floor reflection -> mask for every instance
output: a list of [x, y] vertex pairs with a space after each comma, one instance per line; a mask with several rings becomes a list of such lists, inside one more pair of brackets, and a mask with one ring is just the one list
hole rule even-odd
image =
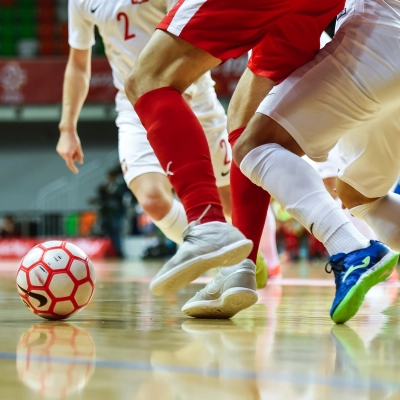
[[88, 332], [70, 323], [60, 322], [45, 322], [32, 326], [22, 335], [17, 346], [16, 355], [16, 363], [19, 379], [29, 388], [45, 398], [54, 399], [65, 399], [76, 394], [86, 386], [95, 370], [96, 362], [96, 350], [94, 342]]
[[188, 319], [179, 309], [203, 284], [193, 284], [170, 296], [156, 297], [151, 295], [146, 279], [153, 274], [152, 265], [132, 263], [128, 265], [102, 266], [104, 271], [92, 303], [69, 323], [41, 322], [22, 307], [15, 289], [15, 276], [0, 276], [0, 301], [2, 305], [0, 340], [0, 400], [42, 400], [46, 399], [103, 400], [366, 400], [400, 400], [400, 303], [398, 283], [379, 285], [371, 290], [357, 316], [345, 325], [335, 326], [328, 316], [335, 290], [330, 281], [324, 278], [322, 265], [306, 265], [300, 278], [299, 265], [293, 265], [285, 271], [287, 278], [272, 283], [258, 292], [260, 302], [229, 320], [204, 320]]
[[144, 383], [139, 391], [137, 400], [148, 400], [156, 398], [156, 394], [162, 387], [163, 399], [213, 399], [260, 399], [258, 386], [255, 378], [257, 340], [263, 333], [265, 329], [265, 320], [258, 323], [248, 319], [238, 321], [222, 320], [186, 320], [181, 326], [182, 330], [187, 336], [183, 338], [186, 344], [173, 350], [156, 350], [152, 352], [150, 363], [154, 371], [151, 381]]

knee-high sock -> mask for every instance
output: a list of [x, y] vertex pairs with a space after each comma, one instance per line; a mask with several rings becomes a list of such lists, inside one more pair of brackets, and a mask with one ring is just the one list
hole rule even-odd
[[168, 238], [179, 245], [182, 241], [182, 233], [188, 223], [185, 211], [183, 205], [178, 200], [174, 199], [170, 210], [165, 217], [158, 221], [153, 220], [153, 222], [164, 234]]
[[186, 102], [178, 91], [171, 87], [165, 87], [148, 92], [139, 98], [134, 107], [143, 125], [146, 129], [148, 139], [161, 165], [166, 172], [170, 181], [183, 205], [189, 222], [198, 219], [208, 206], [212, 206], [202, 219], [202, 223], [214, 221], [225, 221], [213, 171], [209, 149], [205, 135], [198, 120]]
[[253, 150], [243, 159], [240, 170], [256, 184], [264, 188], [295, 218], [319, 240], [324, 244], [330, 254], [347, 253], [369, 246], [369, 241], [360, 234], [346, 217], [335, 201], [326, 190], [318, 173], [304, 160], [276, 144], [266, 144]]
[[[261, 237], [265, 222], [270, 200], [269, 194], [261, 188], [257, 186], [253, 183], [241, 172], [239, 167], [233, 162], [231, 168], [230, 178], [232, 201], [232, 224], [242, 232], [248, 239], [252, 240], [254, 245], [252, 251], [248, 257], [255, 263]], [[245, 126], [230, 133], [229, 137], [229, 141], [232, 147], [243, 132], [245, 128]]]
[[353, 215], [366, 221], [376, 233], [379, 239], [394, 249], [400, 252], [400, 195], [393, 193], [389, 193], [389, 194], [370, 203], [352, 208], [350, 211]]
[[277, 249], [276, 240], [276, 224], [275, 217], [270, 207], [268, 210], [267, 216], [261, 238], [260, 243], [260, 250], [265, 258], [268, 267], [276, 267], [280, 262]]

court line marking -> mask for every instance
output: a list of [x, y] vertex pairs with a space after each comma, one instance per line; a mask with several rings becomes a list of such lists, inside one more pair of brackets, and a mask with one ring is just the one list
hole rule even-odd
[[149, 362], [127, 361], [95, 360], [89, 360], [61, 357], [57, 357], [33, 355], [25, 356], [12, 353], [0, 352], [0, 360], [20, 360], [32, 362], [41, 362], [65, 364], [92, 366], [102, 368], [132, 370], [139, 371], [176, 373], [233, 379], [258, 380], [291, 383], [295, 384], [328, 386], [340, 388], [346, 387], [356, 389], [364, 389], [367, 387], [374, 390], [400, 390], [400, 384], [375, 379], [365, 380], [352, 376], [348, 378], [337, 376], [314, 376], [307, 374], [296, 374], [273, 372], [239, 371], [226, 369], [195, 367], [186, 367], [170, 365], [153, 365]]
[[[336, 283], [332, 280], [320, 279], [302, 279], [281, 278], [277, 279], [269, 279], [266, 288], [270, 285], [285, 286], [299, 286], [322, 287], [334, 287]], [[151, 277], [110, 277], [105, 280], [99, 279], [99, 282], [122, 282], [145, 283], [149, 283], [153, 280]], [[206, 284], [210, 282], [214, 277], [201, 277], [193, 281], [192, 284]], [[398, 282], [382, 283], [386, 286], [396, 287], [400, 287], [400, 281]]]

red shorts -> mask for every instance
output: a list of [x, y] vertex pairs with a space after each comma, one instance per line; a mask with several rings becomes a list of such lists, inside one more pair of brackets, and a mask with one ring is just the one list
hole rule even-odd
[[344, 0], [326, 0], [322, 1], [308, 0], [179, 0], [159, 24], [158, 29], [165, 30], [206, 51], [223, 62], [231, 58], [238, 58], [253, 48], [252, 56], [249, 61], [248, 66], [253, 73], [266, 77], [278, 83], [284, 79], [294, 70], [313, 59], [320, 46], [320, 37], [323, 31], [327, 26], [344, 7]]

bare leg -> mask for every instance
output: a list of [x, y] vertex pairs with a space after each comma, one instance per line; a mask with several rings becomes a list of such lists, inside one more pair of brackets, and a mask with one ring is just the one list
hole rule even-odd
[[228, 110], [228, 131], [231, 132], [238, 128], [246, 126], [255, 113], [258, 107], [261, 102], [275, 85], [276, 83], [267, 78], [256, 75], [247, 68], [240, 79], [230, 102]]
[[224, 214], [227, 218], [231, 218], [232, 211], [231, 196], [231, 191], [230, 186], [224, 186], [222, 187], [218, 187], [219, 194], [221, 199], [221, 203], [223, 208]]
[[151, 219], [156, 221], [160, 220], [166, 216], [170, 210], [173, 202], [172, 188], [166, 176], [162, 174], [154, 172], [150, 172], [139, 176], [130, 182], [129, 187], [132, 192], [135, 196], [143, 210]]

